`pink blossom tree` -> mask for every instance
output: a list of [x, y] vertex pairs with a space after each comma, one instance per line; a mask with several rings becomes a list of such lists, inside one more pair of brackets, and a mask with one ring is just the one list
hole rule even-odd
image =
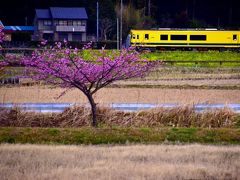
[[[97, 127], [96, 110], [96, 104], [94, 100], [93, 95], [100, 89], [116, 81], [145, 76], [149, 71], [155, 67], [157, 63], [144, 60], [142, 60], [137, 52], [133, 50], [129, 50], [125, 49], [119, 52], [111, 52], [103, 50], [99, 51], [87, 49], [92, 45], [88, 44], [82, 49], [71, 49], [58, 42], [55, 47], [42, 51], [43, 52], [38, 51], [34, 52], [31, 57], [24, 58], [23, 63], [27, 68], [29, 76], [36, 80], [42, 80], [67, 89], [76, 88], [80, 90], [87, 98], [91, 106], [92, 126]], [[45, 45], [46, 41], [41, 44]]]

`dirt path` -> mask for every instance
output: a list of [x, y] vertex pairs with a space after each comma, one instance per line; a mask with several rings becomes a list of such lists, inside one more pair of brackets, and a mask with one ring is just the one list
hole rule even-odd
[[[174, 89], [134, 88], [106, 88], [99, 91], [95, 96], [96, 102], [99, 103], [158, 103], [179, 103], [183, 104], [200, 103], [240, 103], [240, 90], [218, 90], [184, 89]], [[82, 93], [78, 90], [72, 90], [62, 97], [58, 99], [56, 99], [61, 93], [64, 90], [60, 88], [55, 88], [51, 89], [47, 87], [42, 87], [35, 86], [31, 87], [20, 87], [8, 88], [4, 87], [0, 88], [0, 103], [18, 103], [31, 102], [40, 103], [38, 102], [59, 103], [67, 102], [76, 103], [86, 103], [87, 100]]]

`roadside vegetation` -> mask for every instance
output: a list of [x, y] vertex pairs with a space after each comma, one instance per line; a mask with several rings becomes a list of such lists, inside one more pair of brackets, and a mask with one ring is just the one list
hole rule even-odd
[[[204, 112], [196, 112], [193, 107], [187, 106], [186, 107], [166, 108], [157, 108], [135, 112], [127, 112], [115, 110], [106, 107], [98, 108], [96, 113], [99, 124], [99, 127], [120, 127], [133, 128], [146, 127], [150, 128], [173, 127], [184, 127], [189, 128], [193, 127], [198, 128], [240, 128], [240, 116], [229, 109], [221, 109], [207, 110]], [[0, 112], [0, 127], [53, 127], [70, 128], [89, 127], [91, 124], [91, 111], [87, 107], [73, 107], [67, 108], [61, 113], [38, 113], [21, 111], [20, 108], [6, 109], [2, 109]]]

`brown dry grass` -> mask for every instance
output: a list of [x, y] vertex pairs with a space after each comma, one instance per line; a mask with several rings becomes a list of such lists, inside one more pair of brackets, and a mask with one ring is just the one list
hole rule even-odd
[[213, 72], [207, 73], [198, 73], [200, 72], [188, 73], [176, 72], [174, 73], [170, 72], [166, 73], [166, 72], [164, 73], [160, 71], [154, 71], [156, 72], [152, 72], [151, 74], [144, 78], [144, 79], [149, 80], [156, 80], [177, 79], [175, 80], [180, 79], [238, 79], [240, 78], [240, 74], [239, 72], [237, 73], [222, 72], [212, 73]]
[[123, 85], [176, 85], [181, 86], [185, 85], [198, 86], [211, 86], [209, 87], [216, 86], [235, 86], [240, 84], [240, 80], [238, 79], [193, 79], [187, 80], [183, 79], [179, 80], [180, 79], [175, 79], [169, 80], [169, 79], [167, 80], [150, 80], [144, 81], [146, 80], [132, 81], [123, 81], [117, 82], [114, 84]]
[[96, 179], [100, 180], [104, 179], [167, 179], [235, 179], [239, 179], [240, 175], [240, 146], [221, 146], [191, 145], [142, 145], [120, 146], [62, 146], [30, 145], [16, 145], [2, 144], [0, 147], [0, 172], [2, 180], [13, 179], [11, 180], [23, 179], [27, 180], [34, 179]]
[[[132, 127], [163, 127], [167, 126], [174, 127], [191, 127], [214, 128], [228, 128], [235, 127], [239, 120], [237, 115], [228, 109], [209, 111], [202, 113], [196, 113], [192, 107], [186, 106], [187, 107], [165, 108], [159, 108], [136, 112], [126, 112], [118, 111], [107, 108], [99, 108], [97, 111], [97, 117], [98, 123], [102, 126], [113, 127], [111, 126]], [[74, 107], [72, 108], [67, 108], [63, 113], [49, 114], [36, 113], [28, 112], [24, 112], [17, 108], [10, 110], [0, 110], [0, 126], [3, 127], [65, 127], [63, 128], [72, 127], [77, 127], [90, 126], [91, 120], [91, 113], [90, 109], [82, 107]]]
[[[96, 102], [100, 104], [118, 103], [177, 103], [181, 104], [204, 103], [240, 103], [240, 90], [221, 90], [187, 89], [171, 89], [137, 88], [104, 88], [99, 91], [95, 96]], [[18, 87], [10, 88], [4, 87], [0, 88], [0, 102], [3, 103], [8, 103], [6, 102], [15, 103], [33, 102], [38, 103], [42, 102], [51, 103], [61, 103], [65, 102], [80, 103], [85, 103], [88, 101], [83, 94], [79, 90], [75, 89], [69, 92], [64, 96], [59, 99], [56, 99], [61, 93], [64, 90], [60, 88], [49, 88], [49, 86], [33, 86], [31, 87]]]
[[240, 73], [239, 68], [201, 68], [197, 67], [193, 68], [179, 67], [162, 67], [152, 72], [146, 77], [144, 79], [156, 80], [167, 79], [239, 79], [240, 77]]

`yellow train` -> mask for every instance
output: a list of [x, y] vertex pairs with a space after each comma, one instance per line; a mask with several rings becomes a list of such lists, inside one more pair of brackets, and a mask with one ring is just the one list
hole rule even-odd
[[217, 49], [221, 50], [225, 49], [234, 50], [240, 50], [240, 31], [221, 30], [213, 29], [205, 29], [201, 30], [195, 29], [160, 29], [156, 30], [130, 30], [130, 45], [139, 47], [141, 49], [159, 49], [161, 50], [170, 49], [199, 50]]

